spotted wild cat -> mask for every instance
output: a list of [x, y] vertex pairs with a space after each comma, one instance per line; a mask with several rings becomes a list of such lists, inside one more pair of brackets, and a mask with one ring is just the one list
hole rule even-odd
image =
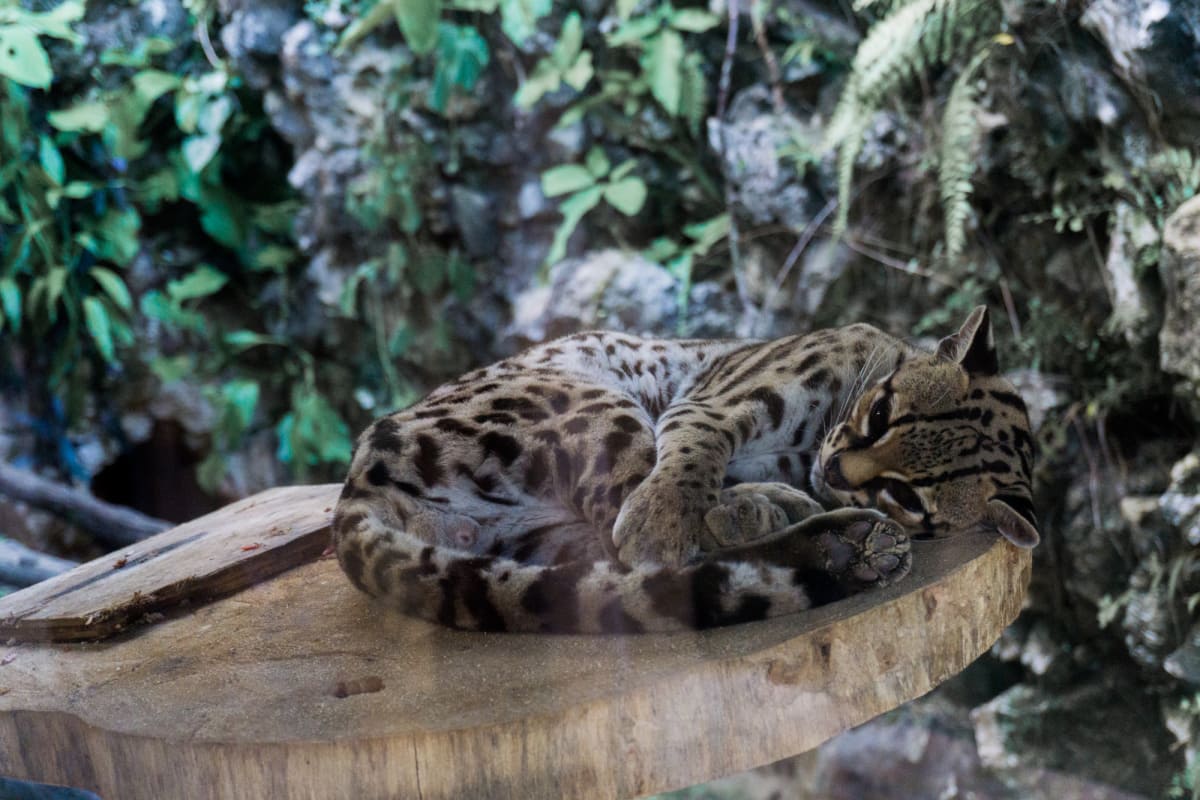
[[977, 526], [992, 528], [1023, 548], [1039, 541], [1029, 485], [1034, 447], [1025, 405], [1000, 374], [986, 307], [980, 307], [930, 355], [865, 324], [769, 341], [656, 340], [609, 332], [582, 333], [537, 346], [440, 387], [419, 403], [375, 421], [360, 437], [334, 519], [335, 552], [354, 585], [406, 612], [458, 628], [494, 631], [631, 632], [706, 628], [795, 612], [903, 577], [910, 570], [910, 538], [935, 538]]

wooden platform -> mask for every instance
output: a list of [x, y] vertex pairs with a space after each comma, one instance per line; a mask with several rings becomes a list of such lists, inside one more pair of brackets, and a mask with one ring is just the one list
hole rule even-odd
[[[700, 634], [577, 637], [456, 633], [386, 611], [352, 588], [331, 558], [310, 561], [270, 578], [275, 568], [319, 547], [337, 486], [280, 489], [194, 523], [180, 546], [178, 528], [137, 546], [159, 566], [135, 581], [107, 587], [113, 556], [0, 601], [0, 617], [28, 636], [86, 630], [86, 588], [61, 591], [90, 579], [109, 607], [128, 611], [113, 638], [84, 643], [19, 643], [0, 647], [0, 774], [92, 789], [107, 800], [188, 798], [489, 798], [632, 797], [687, 786], [808, 750], [833, 735], [928, 691], [984, 652], [1021, 608], [1030, 573], [1030, 556], [993, 536], [974, 534], [917, 546], [914, 572], [897, 586], [797, 616]], [[237, 574], [257, 584], [204, 605], [201, 599], [234, 590]], [[209, 537], [220, 557], [201, 563], [205, 550], [187, 550]], [[293, 542], [274, 563], [271, 538]], [[219, 592], [208, 591], [205, 575], [222, 575]], [[145, 601], [172, 585], [169, 603]], [[229, 566], [228, 554], [241, 554], [250, 566]]]

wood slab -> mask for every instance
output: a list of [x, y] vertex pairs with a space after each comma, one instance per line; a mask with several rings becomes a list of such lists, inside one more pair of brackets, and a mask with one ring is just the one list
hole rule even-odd
[[340, 484], [288, 487], [265, 491], [0, 599], [0, 641], [79, 641], [103, 639], [134, 624], [152, 624], [163, 619], [163, 612], [225, 596], [319, 556], [329, 542], [329, 527]]
[[[1031, 556], [988, 534], [965, 534], [951, 540], [917, 544], [914, 572], [897, 586], [789, 617], [702, 633], [609, 637], [462, 633], [391, 613], [352, 588], [331, 558], [309, 563], [194, 610], [101, 643], [0, 646], [0, 774], [91, 789], [106, 798], [601, 798], [632, 797], [686, 786], [794, 755], [931, 689], [983, 653], [1020, 611], [1030, 575]], [[325, 506], [306, 500], [314, 519]]]

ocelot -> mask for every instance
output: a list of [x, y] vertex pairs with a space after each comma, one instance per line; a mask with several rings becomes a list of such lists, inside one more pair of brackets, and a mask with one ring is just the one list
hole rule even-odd
[[1033, 547], [1039, 539], [1029, 486], [1035, 446], [1024, 403], [999, 370], [987, 310], [980, 306], [929, 354], [864, 323], [770, 341], [649, 339], [613, 332], [586, 332], [546, 343], [452, 381], [409, 408], [381, 417], [360, 436], [334, 519], [335, 553], [355, 586], [405, 612], [457, 628], [488, 631], [633, 632], [707, 628], [791, 613], [903, 578], [911, 566], [911, 539], [937, 538], [982, 525], [1020, 546]]

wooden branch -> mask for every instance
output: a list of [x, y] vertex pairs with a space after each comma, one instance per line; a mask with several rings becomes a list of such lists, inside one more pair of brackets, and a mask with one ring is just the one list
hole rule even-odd
[[0, 583], [21, 587], [29, 586], [60, 574], [78, 566], [78, 562], [60, 558], [37, 551], [10, 539], [0, 537]]
[[0, 494], [68, 519], [103, 543], [114, 548], [130, 545], [171, 527], [171, 523], [142, 514], [132, 509], [111, 504], [98, 499], [86, 492], [70, 488], [41, 477], [29, 471], [19, 469], [6, 464], [0, 464]]

